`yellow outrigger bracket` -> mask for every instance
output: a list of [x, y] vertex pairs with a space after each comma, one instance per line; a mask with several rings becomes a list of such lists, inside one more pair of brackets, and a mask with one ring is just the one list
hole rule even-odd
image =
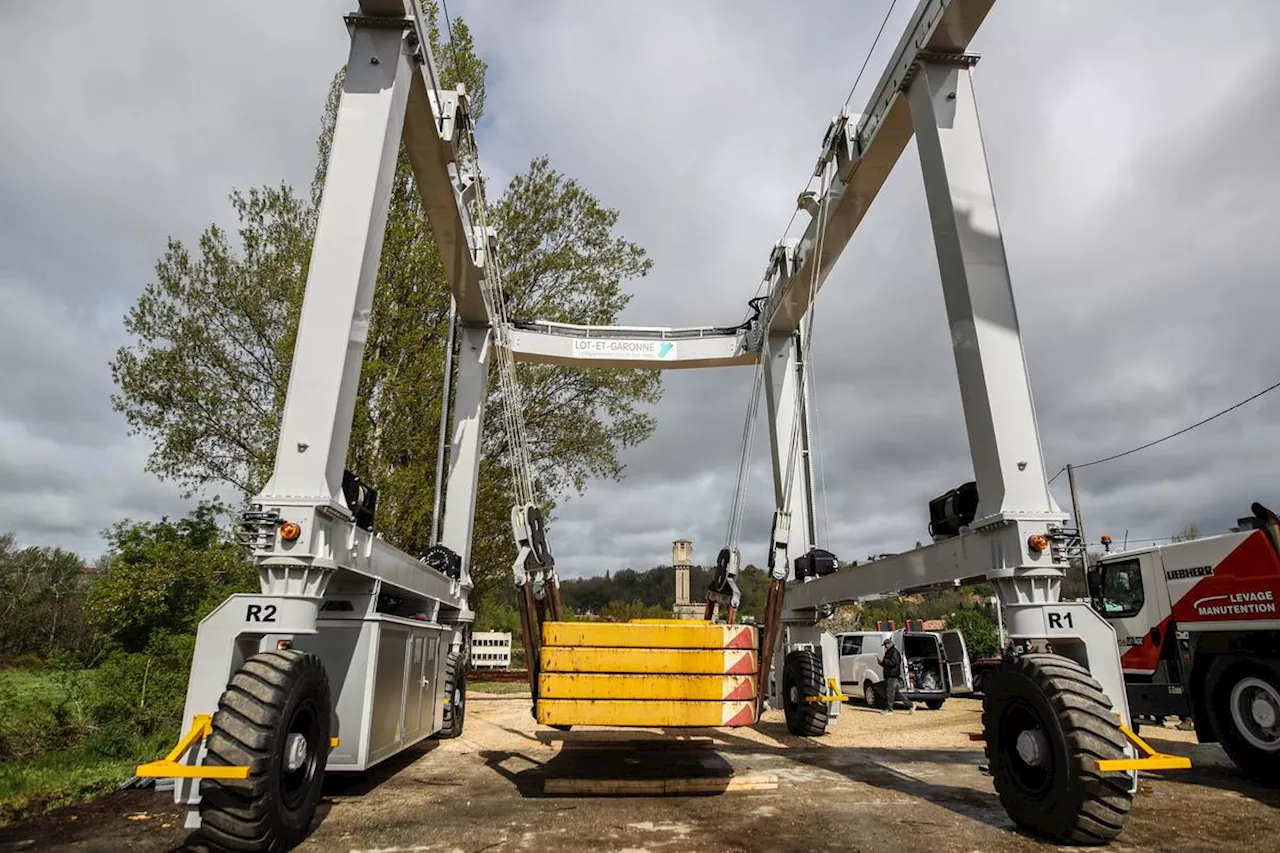
[[182, 736], [172, 751], [163, 759], [138, 766], [134, 774], [140, 777], [171, 778], [193, 778], [248, 779], [250, 768], [246, 766], [192, 765], [179, 763], [179, 759], [200, 741], [208, 737], [211, 731], [212, 714], [199, 714], [194, 717], [191, 729]]
[[[179, 763], [180, 758], [201, 741], [208, 737], [212, 729], [212, 714], [197, 714], [193, 719], [192, 727], [179, 740], [176, 746], [162, 759], [137, 766], [135, 776], [147, 778], [190, 778], [245, 779], [249, 776], [250, 768], [246, 766], [222, 765], [192, 765]], [[330, 738], [330, 748], [336, 748], [339, 743], [339, 738]]]
[[806, 697], [805, 701], [812, 703], [834, 703], [848, 701], [850, 697], [842, 693], [837, 678], [831, 677], [827, 679], [830, 694], [812, 697]]
[[1122, 734], [1142, 753], [1143, 758], [1098, 760], [1096, 765], [1100, 771], [1163, 770], [1188, 769], [1192, 766], [1189, 758], [1159, 753], [1125, 725], [1120, 724], [1119, 728]]

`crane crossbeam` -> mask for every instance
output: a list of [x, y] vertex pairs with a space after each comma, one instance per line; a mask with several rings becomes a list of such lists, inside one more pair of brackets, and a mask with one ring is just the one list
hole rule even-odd
[[[816, 268], [817, 284], [811, 291], [816, 294], [835, 265], [913, 135], [913, 123], [904, 90], [921, 61], [962, 55], [993, 5], [994, 0], [921, 0], [865, 108], [858, 115], [844, 111], [832, 122], [825, 137], [817, 171], [834, 156], [837, 170], [827, 193], [827, 213], [821, 220], [815, 215], [801, 238], [775, 247], [770, 260], [770, 296], [764, 313], [766, 326], [772, 334], [795, 331], [811, 304], [810, 283]], [[817, 211], [820, 198], [810, 203], [810, 211]]]

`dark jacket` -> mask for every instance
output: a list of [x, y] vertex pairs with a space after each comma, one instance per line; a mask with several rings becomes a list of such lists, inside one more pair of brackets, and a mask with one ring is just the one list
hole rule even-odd
[[901, 678], [902, 656], [896, 646], [890, 646], [884, 653], [881, 659], [884, 678]]

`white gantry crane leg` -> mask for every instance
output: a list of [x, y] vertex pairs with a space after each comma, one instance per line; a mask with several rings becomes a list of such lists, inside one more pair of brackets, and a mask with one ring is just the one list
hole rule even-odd
[[[781, 606], [777, 599], [797, 559], [816, 546], [816, 516], [813, 501], [813, 478], [809, 413], [811, 404], [806, 362], [808, 325], [802, 321], [793, 332], [767, 334], [763, 342], [764, 384], [769, 431], [775, 504], [769, 555], [771, 597], [766, 610]], [[839, 659], [834, 637], [811, 622], [793, 622], [777, 632], [776, 620], [767, 617], [762, 641], [761, 694], [767, 696], [772, 707], [781, 707], [778, 691], [785, 649], [804, 644], [820, 651], [825, 672], [839, 672]], [[840, 704], [829, 702], [828, 716], [839, 716]]]
[[[923, 62], [910, 84], [908, 92], [950, 330], [979, 501], [972, 525], [977, 530], [1007, 521], [1063, 523], [1066, 519], [1048, 488], [1022, 341], [971, 79], [972, 58], [958, 57], [947, 63]], [[1060, 602], [1061, 565], [1041, 566], [1035, 561], [1004, 554], [986, 575], [993, 581], [1007, 615], [1012, 639], [1052, 644], [1054, 651], [1082, 663], [1102, 686], [1126, 725], [1129, 719], [1124, 683], [1112, 628], [1086, 603]]]
[[464, 585], [470, 587], [471, 551], [485, 411], [488, 392], [488, 376], [492, 343], [492, 331], [488, 325], [463, 325], [459, 331], [459, 352], [456, 360], [457, 372], [454, 401], [454, 419], [445, 494], [441, 542], [461, 557], [461, 573]]
[[[261, 594], [231, 596], [199, 625], [185, 708], [187, 728], [169, 757], [137, 768], [138, 776], [175, 779], [175, 801], [187, 806], [187, 824], [229, 850], [285, 849], [304, 837], [315, 811], [326, 770], [364, 770], [433, 734], [450, 738], [461, 733], [467, 633], [471, 624], [469, 558], [485, 401], [490, 324], [478, 287], [484, 262], [466, 212], [471, 184], [458, 163], [465, 94], [440, 90], [419, 2], [362, 0], [360, 13], [348, 16], [351, 44], [312, 250], [272, 476], [242, 518], [242, 530], [259, 573]], [[442, 543], [421, 557], [401, 552], [375, 532], [376, 492], [345, 469], [395, 169], [402, 142], [408, 153], [463, 324], [454, 433]]]

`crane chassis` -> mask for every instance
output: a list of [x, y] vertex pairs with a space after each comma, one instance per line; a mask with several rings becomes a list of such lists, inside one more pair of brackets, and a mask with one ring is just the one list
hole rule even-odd
[[[175, 799], [213, 844], [236, 850], [284, 850], [301, 840], [312, 821], [325, 771], [362, 771], [428, 736], [454, 736], [463, 728], [470, 625], [471, 545], [488, 380], [500, 347], [516, 361], [587, 367], [670, 369], [754, 366], [763, 373], [776, 504], [768, 555], [771, 581], [759, 657], [758, 685], [796, 734], [821, 735], [840, 712], [837, 647], [822, 622], [836, 604], [945, 583], [990, 580], [1002, 604], [1012, 645], [1003, 667], [986, 677], [984, 732], [994, 783], [1005, 807], [1019, 826], [1059, 842], [1106, 843], [1123, 829], [1140, 768], [1183, 766], [1182, 760], [1157, 755], [1132, 732], [1115, 632], [1087, 603], [1061, 600], [1062, 575], [1082, 544], [1048, 489], [1029, 379], [971, 79], [977, 57], [966, 50], [995, 0], [921, 0], [864, 110], [841, 109], [825, 133], [814, 172], [822, 190], [801, 195], [796, 204], [813, 217], [802, 235], [771, 248], [766, 292], [747, 321], [732, 327], [594, 327], [496, 317], [485, 289], [498, 273], [500, 240], [476, 213], [482, 190], [466, 90], [441, 85], [421, 0], [361, 0], [347, 20], [351, 41], [272, 476], [243, 518], [243, 532], [260, 576], [260, 594], [231, 596], [200, 624], [185, 711], [189, 725], [170, 756], [139, 768], [139, 775], [175, 779]], [[931, 544], [835, 572], [815, 546], [809, 435], [808, 334], [816, 296], [912, 136], [917, 142], [974, 474], [968, 507], [943, 513]], [[391, 546], [375, 532], [376, 492], [344, 468], [395, 166], [402, 143], [440, 250], [457, 320], [451, 353], [456, 365], [441, 524], [435, 546], [417, 557]], [[525, 502], [512, 510], [523, 635], [535, 698], [540, 624], [561, 617], [554, 563], [538, 508]], [[706, 617], [737, 619], [737, 549], [725, 548], [707, 598]]]

